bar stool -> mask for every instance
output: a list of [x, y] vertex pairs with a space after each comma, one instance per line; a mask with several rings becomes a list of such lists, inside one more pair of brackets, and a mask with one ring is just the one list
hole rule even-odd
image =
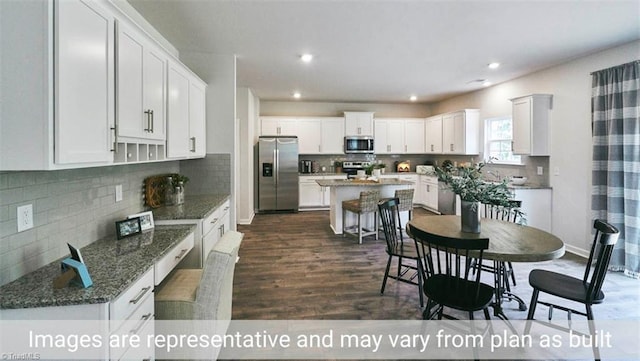
[[413, 188], [409, 189], [399, 189], [395, 191], [394, 197], [399, 199], [398, 210], [400, 212], [408, 211], [408, 220], [412, 219], [413, 208], [413, 204], [414, 190]]
[[[359, 199], [347, 200], [342, 202], [342, 229], [343, 235], [350, 234], [358, 237], [359, 244], [362, 244], [362, 237], [370, 235], [375, 235], [378, 241], [378, 227], [377, 206], [379, 199], [379, 191], [375, 190], [376, 191], [361, 191]], [[346, 220], [347, 211], [356, 213], [358, 216], [357, 228], [353, 231], [347, 231]], [[368, 213], [374, 213], [374, 226], [372, 230], [367, 230], [362, 227], [362, 215], [367, 214]]]

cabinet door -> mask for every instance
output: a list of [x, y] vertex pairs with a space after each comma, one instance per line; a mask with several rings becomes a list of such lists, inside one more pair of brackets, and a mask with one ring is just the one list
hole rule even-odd
[[114, 127], [115, 106], [114, 75], [114, 16], [97, 4], [79, 1], [61, 1], [56, 3], [55, 42], [56, 57], [55, 68], [55, 83], [56, 104], [54, 117], [55, 129], [55, 162], [60, 164], [96, 162], [113, 163], [112, 143], [110, 127]]
[[321, 151], [321, 137], [322, 127], [320, 119], [300, 119], [297, 124], [297, 132], [298, 140], [299, 154], [319, 154]]
[[322, 119], [321, 150], [321, 154], [344, 154], [344, 118], [326, 118]]
[[166, 120], [166, 80], [167, 58], [161, 50], [147, 44], [146, 48], [144, 62], [144, 116], [145, 123], [143, 129], [148, 129], [145, 134], [147, 139], [166, 140], [165, 124]]
[[429, 182], [425, 184], [427, 185], [426, 186], [425, 205], [429, 208], [433, 210], [437, 210], [438, 208], [438, 184], [436, 183]]
[[442, 116], [434, 116], [426, 119], [425, 140], [426, 138], [426, 153], [435, 154], [440, 154], [443, 152], [442, 125]]
[[464, 143], [465, 145], [464, 132], [464, 113], [458, 112], [444, 115], [442, 120], [443, 138], [443, 153], [448, 154], [465, 154]]
[[514, 154], [529, 154], [531, 151], [531, 139], [530, 135], [531, 127], [531, 123], [532, 105], [530, 97], [525, 97], [513, 101], [512, 106], [513, 132], [513, 137], [512, 150]]
[[345, 135], [365, 135], [372, 136], [374, 131], [374, 121], [372, 112], [345, 112]]
[[389, 142], [388, 125], [388, 121], [385, 119], [374, 119], [374, 128], [375, 132], [374, 139], [374, 148], [375, 154], [387, 154], [391, 153], [391, 148]]
[[405, 153], [414, 154], [421, 154], [425, 152], [425, 123], [424, 119], [406, 119], [404, 125], [404, 131]]
[[404, 129], [405, 124], [404, 120], [400, 119], [389, 119], [387, 125], [388, 141], [390, 153], [395, 154], [406, 153], [405, 142], [405, 133]]
[[189, 154], [189, 92], [190, 88], [189, 79], [185, 73], [178, 64], [173, 63], [169, 66], [168, 77], [168, 85], [167, 134], [167, 157], [172, 158], [186, 158]]
[[278, 135], [279, 122], [278, 119], [272, 118], [261, 118], [261, 133], [259, 133], [263, 136], [274, 136]]
[[206, 154], [206, 87], [197, 80], [192, 79], [190, 83], [189, 100], [189, 157], [197, 158], [198, 157], [204, 157]]
[[144, 83], [144, 45], [138, 31], [123, 24], [118, 24], [118, 46], [117, 59], [118, 87], [118, 102], [117, 106], [118, 110], [117, 126], [118, 136], [125, 137], [133, 137], [140, 138], [144, 137], [144, 132], [150, 132], [150, 122], [148, 122], [143, 110], [144, 106], [144, 95], [143, 91]]
[[309, 179], [301, 179], [299, 183], [299, 207], [317, 207], [323, 205], [323, 189], [316, 183], [314, 178], [313, 180]]

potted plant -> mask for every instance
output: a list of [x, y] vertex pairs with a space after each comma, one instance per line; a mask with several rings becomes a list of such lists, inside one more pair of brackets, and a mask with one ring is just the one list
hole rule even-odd
[[343, 167], [343, 162], [341, 161], [336, 161], [334, 162], [335, 172], [338, 173], [342, 173]]
[[167, 188], [165, 194], [166, 205], [178, 205], [184, 203], [184, 186], [189, 180], [189, 178], [183, 175], [177, 174], [170, 174], [167, 178]]
[[[445, 186], [459, 196], [461, 200], [461, 212], [462, 232], [480, 233], [480, 219], [479, 204], [481, 203], [494, 205], [500, 207], [510, 207], [513, 203], [512, 195], [507, 186], [506, 180], [495, 183], [489, 183], [484, 181], [482, 177], [482, 169], [486, 164], [482, 162], [458, 167], [448, 164], [435, 168], [439, 181], [443, 182]], [[523, 213], [518, 209], [513, 209], [522, 220]]]

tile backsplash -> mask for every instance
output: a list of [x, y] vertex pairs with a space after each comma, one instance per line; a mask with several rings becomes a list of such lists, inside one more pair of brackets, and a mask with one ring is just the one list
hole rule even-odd
[[181, 161], [180, 164], [180, 173], [190, 178], [187, 188], [185, 186], [185, 195], [216, 194], [231, 194], [231, 168], [230, 163], [232, 155], [228, 154], [207, 154], [205, 158]]
[[[180, 172], [179, 162], [166, 162], [52, 171], [0, 172], [0, 285], [5, 284], [21, 276], [68, 254], [67, 242], [77, 247], [83, 247], [99, 239], [115, 234], [115, 221], [144, 210], [143, 181], [146, 177], [159, 174]], [[26, 204], [33, 204], [34, 228], [17, 233], [17, 207]], [[115, 203], [115, 186], [121, 184], [123, 189], [123, 200]]]

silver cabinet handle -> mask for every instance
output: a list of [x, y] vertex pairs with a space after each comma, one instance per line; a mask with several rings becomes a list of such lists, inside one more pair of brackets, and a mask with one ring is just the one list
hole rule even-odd
[[147, 128], [144, 129], [145, 132], [150, 132], [152, 131], [151, 124], [151, 118], [152, 110], [148, 109], [143, 112], [146, 114], [147, 122]]
[[192, 146], [190, 150], [192, 152], [196, 152], [196, 137], [191, 137], [190, 140], [192, 142]]
[[513, 153], [514, 149], [514, 141], [511, 141], [511, 150]]
[[321, 145], [318, 145], [318, 152], [321, 152]]
[[132, 334], [137, 334], [144, 325], [146, 321], [150, 318], [152, 314], [150, 313], [147, 314], [142, 316], [140, 321], [136, 327], [129, 332]]
[[218, 220], [218, 218], [215, 218], [209, 223], [213, 224], [217, 222]]
[[180, 254], [175, 257], [176, 260], [182, 258], [187, 251], [188, 253], [188, 249], [182, 249]]
[[136, 304], [140, 301], [145, 294], [152, 288], [150, 286], [142, 289], [141, 290], [135, 298], [129, 301], [129, 303]]
[[150, 110], [151, 119], [151, 123], [150, 132], [153, 133], [154, 133], [154, 127], [155, 129], [154, 122], [154, 111], [152, 110]]
[[454, 143], [450, 144], [450, 150], [453, 151], [454, 151], [454, 144], [452, 144]]
[[431, 144], [431, 150], [433, 153], [434, 149], [434, 144]]

